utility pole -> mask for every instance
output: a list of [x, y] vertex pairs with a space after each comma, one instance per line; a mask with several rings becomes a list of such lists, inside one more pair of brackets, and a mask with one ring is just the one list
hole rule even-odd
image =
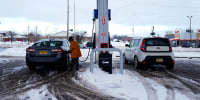
[[36, 27], [36, 36], [37, 34], [37, 25]]
[[74, 38], [76, 41], [75, 32], [75, 0], [74, 1]]
[[47, 29], [48, 31], [48, 26], [46, 26], [45, 33], [47, 37], [48, 40]]
[[75, 25], [76, 27], [75, 18], [76, 20], [75, 15], [75, 0], [74, 1], [74, 34], [75, 32], [75, 27], [76, 29]]
[[37, 40], [37, 25], [36, 27], [36, 31], [35, 38], [35, 43]]
[[28, 24], [28, 45], [30, 42], [30, 37], [29, 34], [30, 36], [29, 32], [29, 28], [30, 28]]
[[67, 9], [68, 7], [67, 12], [67, 40], [69, 37], [69, 0], [68, 1], [68, 5]]
[[190, 32], [189, 30], [190, 34], [190, 48], [192, 45], [192, 35], [191, 24], [191, 20], [192, 16], [186, 16], [189, 18], [190, 22]]

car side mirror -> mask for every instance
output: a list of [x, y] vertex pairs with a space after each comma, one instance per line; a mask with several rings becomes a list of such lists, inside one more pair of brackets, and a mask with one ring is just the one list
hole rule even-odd
[[125, 44], [125, 47], [131, 47], [127, 44]]

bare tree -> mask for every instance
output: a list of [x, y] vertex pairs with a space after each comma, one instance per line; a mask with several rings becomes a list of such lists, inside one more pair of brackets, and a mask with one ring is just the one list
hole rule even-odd
[[5, 33], [5, 36], [8, 37], [8, 40], [9, 38], [12, 44], [14, 37], [16, 34], [15, 32], [9, 31]]
[[30, 43], [31, 42], [35, 42], [41, 39], [43, 37], [39, 34], [30, 33], [28, 36], [29, 38]]
[[84, 38], [87, 33], [86, 31], [84, 32], [80, 32], [80, 33], [75, 35], [76, 40], [79, 44], [80, 43], [84, 40]]

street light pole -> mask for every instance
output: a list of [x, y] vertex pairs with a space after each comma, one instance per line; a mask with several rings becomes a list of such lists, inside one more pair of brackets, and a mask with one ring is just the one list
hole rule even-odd
[[75, 0], [74, 1], [74, 36], [73, 36], [76, 41], [75, 33], [76, 29], [75, 18]]
[[76, 29], [75, 25], [76, 27], [75, 20], [75, 0], [74, 1], [74, 34], [75, 32], [75, 27]]
[[190, 32], [189, 30], [190, 34], [190, 41], [191, 39], [190, 44], [190, 48], [192, 45], [192, 35], [191, 24], [191, 20], [192, 16], [186, 16], [189, 18], [190, 22]]
[[30, 43], [30, 39], [29, 28], [30, 28], [28, 24], [28, 45]]
[[69, 0], [68, 1], [68, 5], [67, 9], [68, 7], [67, 12], [67, 40], [69, 36]]

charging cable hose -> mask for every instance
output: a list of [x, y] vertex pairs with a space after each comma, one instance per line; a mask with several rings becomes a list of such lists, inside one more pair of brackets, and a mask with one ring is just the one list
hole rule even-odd
[[[95, 20], [93, 20], [92, 35], [91, 42], [93, 43], [95, 41], [92, 41], [94, 37], [94, 34], [93, 36], [94, 32], [93, 33], [94, 29]], [[83, 60], [83, 61], [79, 59], [80, 62], [86, 62], [89, 56], [91, 47], [90, 49], [89, 47], [89, 49], [88, 54], [85, 60]]]

